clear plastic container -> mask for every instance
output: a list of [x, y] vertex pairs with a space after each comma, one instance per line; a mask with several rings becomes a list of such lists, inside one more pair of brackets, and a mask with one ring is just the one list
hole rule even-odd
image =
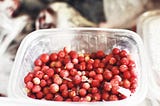
[[[145, 98], [147, 90], [147, 83], [146, 78], [147, 74], [146, 71], [148, 67], [147, 60], [145, 53], [145, 52], [141, 39], [137, 34], [131, 31], [119, 29], [108, 29], [88, 28], [74, 28], [70, 29], [50, 29], [40, 30], [30, 33], [22, 42], [18, 50], [10, 78], [8, 90], [8, 95], [9, 97], [18, 98], [25, 98], [28, 100], [34, 100], [34, 102], [37, 102], [43, 104], [51, 105], [57, 104], [55, 105], [64, 104], [69, 106], [76, 105], [82, 105], [89, 106], [93, 105], [97, 106], [101, 105], [102, 106], [123, 106], [134, 105], [140, 103]], [[110, 52], [113, 47], [119, 47], [120, 49], [124, 49], [128, 51], [132, 56], [136, 63], [136, 65], [138, 72], [138, 86], [135, 93], [131, 96], [130, 96], [126, 99], [117, 101], [103, 102], [88, 103], [66, 102], [47, 101], [43, 100], [37, 100], [27, 97], [27, 93], [25, 89], [25, 85], [23, 81], [24, 80], [24, 76], [32, 69], [34, 60], [41, 54], [44, 53], [49, 53], [58, 51], [64, 47], [68, 47], [79, 52], [93, 52], [98, 50], [102, 50], [106, 52], [106, 53]]]
[[159, 54], [160, 50], [160, 10], [151, 10], [153, 11], [144, 12], [146, 13], [142, 14], [138, 21], [137, 26], [137, 31], [139, 35], [141, 35], [142, 38], [144, 42], [144, 45], [147, 51], [148, 55], [148, 57], [150, 61], [151, 70], [148, 70], [150, 76], [149, 77], [149, 95], [148, 97], [153, 100], [157, 100], [158, 103], [158, 100], [160, 104], [160, 91], [159, 93], [160, 87], [160, 81], [159, 83], [160, 77], [160, 52]]

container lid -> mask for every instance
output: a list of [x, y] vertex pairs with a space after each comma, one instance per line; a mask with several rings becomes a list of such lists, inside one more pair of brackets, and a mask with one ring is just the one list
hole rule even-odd
[[149, 11], [144, 13], [139, 19], [137, 25], [137, 31], [139, 35], [141, 35], [142, 38], [144, 42], [144, 45], [147, 51], [148, 55], [148, 57], [150, 61], [151, 70], [147, 70], [149, 74], [149, 98], [154, 99], [159, 99], [160, 101], [160, 91], [159, 93], [160, 87], [160, 82], [159, 84], [160, 76], [160, 43], [160, 10], [152, 10], [154, 11]]

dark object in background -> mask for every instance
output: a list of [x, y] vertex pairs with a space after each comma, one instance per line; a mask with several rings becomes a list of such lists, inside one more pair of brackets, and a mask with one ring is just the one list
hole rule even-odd
[[47, 4], [52, 3], [57, 1], [60, 2], [66, 2], [71, 5], [77, 10], [81, 13], [81, 15], [88, 19], [89, 20], [93, 22], [98, 24], [98, 23], [106, 21], [105, 19], [103, 7], [103, 0], [95, 0], [97, 1], [93, 0], [39, 0], [45, 4]]
[[1, 94], [0, 93], [0, 97], [7, 97], [5, 95]]
[[14, 17], [16, 17], [22, 14], [26, 14], [30, 16], [31, 18], [31, 19], [35, 20], [37, 17], [40, 11], [47, 7], [47, 5], [41, 2], [39, 1], [41, 0], [22, 0], [19, 8], [14, 15]]
[[38, 16], [36, 21], [35, 22], [35, 26], [37, 30], [39, 29], [43, 29], [56, 28], [57, 26], [56, 27], [57, 23], [57, 16], [56, 12], [52, 9], [48, 7], [48, 8], [45, 9], [40, 12]]
[[93, 0], [67, 0], [69, 1], [68, 3], [70, 4], [76, 9], [85, 17], [91, 21], [96, 22], [94, 23], [98, 23], [106, 21], [105, 18], [103, 8], [103, 0], [95, 0], [97, 1]]

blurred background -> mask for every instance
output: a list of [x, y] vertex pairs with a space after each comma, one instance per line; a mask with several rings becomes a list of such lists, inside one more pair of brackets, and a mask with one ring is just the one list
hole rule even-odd
[[81, 27], [89, 27], [112, 28], [117, 28], [128, 29], [136, 32], [139, 17], [144, 13], [151, 10], [156, 10], [160, 8], [160, 0], [0, 0], [0, 58], [3, 62], [0, 62], [0, 96], [7, 96], [7, 86], [8, 80], [17, 50], [20, 44], [24, 37], [31, 32], [37, 30], [41, 29], [58, 28]]

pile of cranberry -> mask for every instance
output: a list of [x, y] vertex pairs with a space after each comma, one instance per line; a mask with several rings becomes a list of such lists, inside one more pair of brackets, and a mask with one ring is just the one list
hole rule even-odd
[[57, 101], [66, 101], [83, 102], [106, 101], [112, 101], [121, 100], [127, 97], [119, 92], [119, 87], [127, 89], [133, 93], [135, 92], [137, 85], [137, 72], [135, 69], [135, 62], [131, 58], [130, 54], [125, 50], [121, 50], [118, 48], [113, 48], [109, 54], [105, 54], [102, 50], [100, 50], [94, 53], [85, 53], [81, 54], [77, 52], [72, 50], [68, 51], [66, 47], [63, 49], [56, 53], [55, 52], [50, 54], [45, 53], [40, 55], [34, 62], [34, 66], [33, 70], [26, 75], [24, 79], [24, 82], [27, 89], [27, 95], [32, 98], [39, 99], [43, 99]]

